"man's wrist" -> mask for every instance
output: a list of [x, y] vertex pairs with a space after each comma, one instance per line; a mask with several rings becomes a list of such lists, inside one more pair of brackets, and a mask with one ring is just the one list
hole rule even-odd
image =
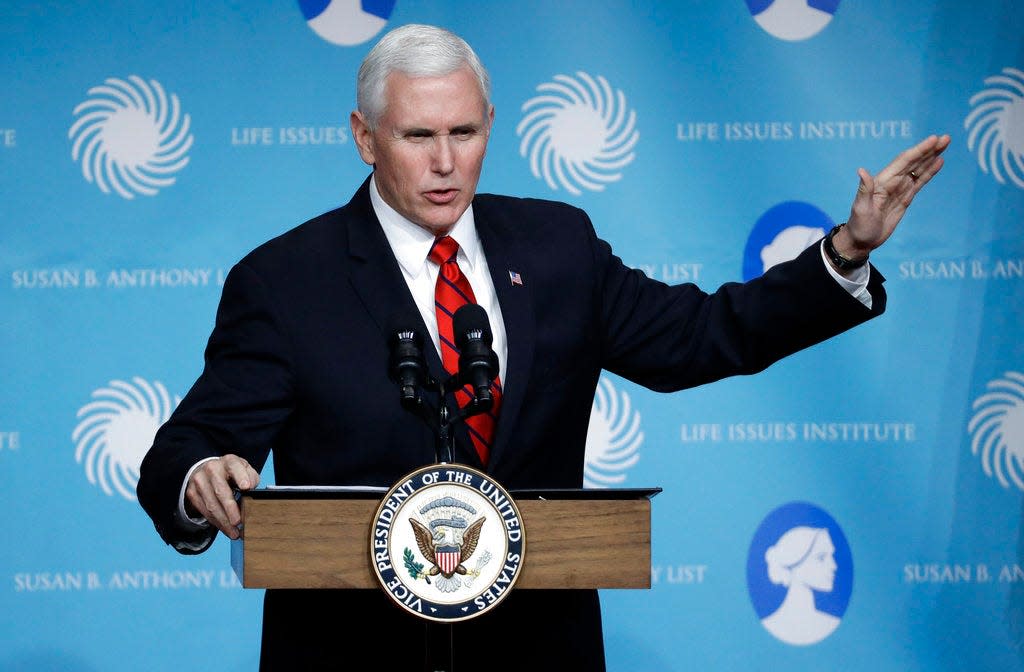
[[850, 271], [862, 267], [868, 260], [868, 254], [859, 255], [855, 255], [851, 253], [844, 254], [836, 247], [836, 238], [843, 230], [846, 226], [846, 222], [835, 225], [826, 236], [823, 243], [823, 248], [826, 256], [835, 269], [841, 272]]

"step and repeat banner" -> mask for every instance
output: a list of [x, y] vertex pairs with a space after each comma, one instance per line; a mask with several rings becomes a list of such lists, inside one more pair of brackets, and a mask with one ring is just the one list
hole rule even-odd
[[952, 134], [944, 169], [916, 200], [893, 238], [872, 256], [890, 295], [885, 316], [752, 375], [666, 396], [606, 374], [594, 400], [585, 471], [588, 487], [654, 487], [651, 590], [602, 590], [610, 670], [1024, 670], [1024, 324], [1024, 11], [1017, 0], [767, 0], [579, 2], [263, 0], [9, 3], [0, 16], [0, 222], [0, 357], [0, 461], [5, 507], [0, 565], [0, 670], [252, 670], [257, 666], [262, 593], [239, 586], [224, 537], [202, 556], [182, 557], [162, 543], [134, 497], [138, 467], [153, 435], [197, 377], [227, 268], [258, 244], [346, 201], [366, 175], [347, 128], [358, 64], [384, 30], [408, 22], [442, 24], [475, 46], [493, 77], [496, 120], [479, 190], [562, 200], [583, 207], [625, 263], [668, 283], [694, 282], [708, 289], [757, 276], [847, 219], [861, 166], [875, 173], [903, 149], [934, 133]]

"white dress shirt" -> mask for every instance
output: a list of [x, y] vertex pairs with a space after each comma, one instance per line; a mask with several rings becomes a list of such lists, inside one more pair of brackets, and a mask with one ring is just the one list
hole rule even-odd
[[[435, 239], [432, 233], [407, 219], [382, 200], [372, 177], [370, 187], [371, 202], [437, 351], [440, 356], [440, 345], [434, 301], [436, 281], [440, 267], [427, 257]], [[492, 347], [499, 359], [499, 373], [504, 387], [507, 377], [501, 374], [506, 370], [507, 356], [507, 340], [501, 310], [485, 256], [476, 230], [472, 205], [469, 206], [448, 234], [460, 244], [457, 259], [460, 269], [469, 281], [478, 304], [486, 310], [493, 336]]]

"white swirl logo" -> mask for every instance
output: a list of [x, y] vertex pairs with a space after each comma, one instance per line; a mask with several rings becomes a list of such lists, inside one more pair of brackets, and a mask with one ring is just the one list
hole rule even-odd
[[629, 397], [623, 392], [617, 392], [609, 380], [602, 378], [596, 392], [588, 429], [584, 470], [584, 487], [606, 487], [624, 482], [626, 476], [624, 472], [639, 460], [638, 449], [645, 437], [640, 428], [640, 414], [632, 409]]
[[535, 177], [542, 178], [555, 191], [560, 186], [576, 196], [583, 190], [602, 191], [606, 183], [621, 179], [620, 169], [633, 162], [633, 149], [640, 135], [635, 128], [636, 116], [634, 111], [627, 109], [625, 96], [621, 90], [614, 91], [601, 75], [595, 79], [583, 72], [577, 72], [578, 79], [556, 74], [553, 81], [540, 84], [536, 90], [542, 94], [528, 100], [521, 108], [525, 115], [517, 126], [517, 134], [521, 137], [520, 152], [523, 157], [529, 155], [531, 170]]
[[91, 395], [95, 400], [82, 407], [76, 415], [81, 419], [72, 433], [72, 439], [76, 444], [76, 461], [85, 466], [86, 475], [91, 483], [98, 484], [107, 495], [113, 495], [115, 491], [126, 499], [134, 500], [141, 462], [160, 425], [167, 420], [172, 410], [182, 400], [176, 396], [172, 401], [164, 385], [156, 381], [150, 383], [139, 377], [133, 377], [132, 383], [116, 380], [110, 382], [109, 386], [95, 390]]
[[103, 85], [88, 89], [89, 98], [75, 107], [73, 113], [77, 118], [67, 134], [73, 140], [72, 159], [81, 162], [82, 173], [86, 180], [97, 185], [105, 193], [115, 192], [126, 199], [132, 199], [136, 194], [154, 196], [160, 189], [175, 184], [176, 178], [172, 176], [189, 162], [187, 154], [193, 143], [189, 114], [182, 114], [178, 97], [172, 93], [169, 97], [155, 79], [148, 82], [133, 74], [128, 81], [109, 77]]
[[968, 431], [972, 433], [971, 442], [971, 452], [981, 457], [981, 464], [988, 476], [994, 475], [1005, 489], [1010, 487], [1010, 480], [1020, 490], [1024, 490], [1024, 480], [1021, 476], [1024, 457], [1024, 374], [1009, 370], [1004, 377], [988, 382], [989, 391], [979, 396], [972, 407], [975, 412], [967, 426]]
[[990, 381], [986, 387], [990, 390], [976, 399], [973, 404], [974, 414], [968, 424], [968, 431], [972, 434], [971, 447], [973, 454], [980, 456], [985, 473], [990, 477], [994, 475], [1004, 488], [1008, 488], [1011, 481], [1019, 490], [1024, 490], [1024, 479], [1022, 475], [1024, 459], [1024, 374], [1012, 371], [1004, 374], [1003, 378]]
[[986, 78], [983, 82], [989, 87], [972, 96], [969, 101], [972, 110], [964, 122], [965, 130], [969, 131], [967, 142], [970, 150], [977, 153], [979, 166], [983, 172], [992, 174], [999, 183], [1005, 184], [1007, 179], [1018, 187], [1024, 188], [1024, 71], [1012, 68], [1003, 68], [1002, 74]]

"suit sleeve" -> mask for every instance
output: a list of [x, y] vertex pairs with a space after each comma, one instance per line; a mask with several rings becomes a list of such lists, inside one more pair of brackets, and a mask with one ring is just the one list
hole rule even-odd
[[604, 280], [600, 290], [604, 368], [656, 391], [672, 391], [696, 386], [730, 376], [755, 373], [793, 353], [830, 338], [884, 312], [886, 301], [882, 275], [872, 267], [869, 289], [873, 298], [871, 310], [854, 298], [827, 273], [817, 245], [810, 246], [795, 259], [772, 267], [761, 276], [745, 283], [729, 282], [709, 294], [691, 283], [670, 286], [647, 277], [643, 272], [626, 267], [607, 244], [595, 237], [594, 258]]
[[241, 263], [233, 268], [226, 279], [214, 328], [206, 348], [204, 370], [189, 392], [155, 436], [154, 443], [142, 461], [137, 492], [140, 503], [151, 518], [162, 539], [183, 553], [201, 552], [209, 546], [218, 531], [214, 528], [199, 530], [182, 524], [178, 516], [178, 499], [187, 472], [198, 460], [233, 453], [246, 459], [259, 471], [267, 460], [275, 436], [291, 411], [293, 402], [293, 384], [290, 364], [292, 347], [282, 324], [281, 307], [276, 305], [272, 292], [255, 271]]

